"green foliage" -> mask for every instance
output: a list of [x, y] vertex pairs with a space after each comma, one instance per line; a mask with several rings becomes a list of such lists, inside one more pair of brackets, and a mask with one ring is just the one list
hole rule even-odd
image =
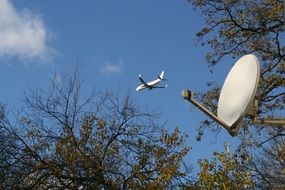
[[[212, 0], [189, 0], [196, 9], [200, 9], [205, 17], [206, 25], [201, 31], [197, 33], [197, 37], [201, 39], [208, 36], [206, 40], [202, 42], [202, 45], [207, 44], [212, 48], [213, 52], [207, 55], [207, 60], [209, 64], [216, 64], [224, 56], [228, 54], [239, 57], [246, 53], [255, 52], [262, 56], [262, 60], [275, 60], [277, 55], [281, 59], [284, 55], [284, 47], [280, 47], [280, 36], [284, 30], [283, 26], [284, 24], [284, 2], [281, 0], [259, 0], [255, 1], [237, 0], [216, 1]], [[207, 35], [212, 33], [215, 35]]]
[[[238, 58], [246, 54], [253, 53], [258, 57], [261, 68], [261, 75], [256, 98], [259, 100], [259, 116], [265, 118], [284, 118], [285, 92], [285, 55], [284, 36], [285, 24], [284, 7], [285, 5], [283, 0], [200, 0], [188, 0], [192, 3], [193, 7], [201, 12], [205, 19], [204, 27], [197, 33], [197, 39], [201, 45], [210, 47], [210, 51], [205, 56], [207, 62], [211, 67], [217, 64], [225, 57], [236, 59], [230, 62], [233, 63]], [[239, 149], [244, 150], [252, 148], [260, 150], [259, 155], [250, 162], [251, 167], [250, 171], [255, 173], [253, 180], [261, 189], [269, 189], [284, 188], [285, 182], [281, 168], [283, 168], [283, 158], [278, 155], [274, 150], [278, 147], [283, 147], [285, 126], [266, 126], [266, 127], [254, 125], [250, 119], [246, 119], [242, 127], [240, 136], [242, 140]], [[219, 86], [215, 86], [210, 85], [207, 92], [199, 94], [200, 98], [211, 111], [215, 112], [217, 99], [219, 92]], [[198, 139], [201, 139], [204, 129], [210, 129], [216, 132], [221, 129], [212, 121], [205, 120], [198, 130]], [[279, 169], [274, 167], [279, 166]], [[273, 142], [277, 144], [272, 145]], [[278, 184], [277, 188], [275, 184]]]
[[224, 1], [206, 0], [189, 0], [195, 8], [201, 10], [206, 22], [204, 27], [197, 34], [198, 40], [201, 44], [210, 46], [211, 51], [207, 53], [206, 58], [207, 62], [211, 65], [215, 65], [225, 56], [230, 56], [234, 58], [238, 58], [249, 53], [253, 53], [257, 55], [260, 61], [261, 66], [261, 80], [259, 86], [257, 95], [260, 102], [260, 111], [263, 115], [268, 116], [275, 115], [284, 110], [285, 96], [284, 90], [285, 74], [284, 66], [285, 62], [285, 48], [282, 36], [284, 37], [284, 0], [259, 0], [255, 1], [241, 0], [228, 0]]
[[[119, 94], [111, 91], [101, 92], [94, 91], [87, 99], [80, 99], [81, 85], [78, 74], [76, 73], [67, 77], [60, 83], [53, 79], [51, 86], [46, 89], [39, 89], [26, 95], [25, 101], [26, 105], [25, 110], [20, 112], [17, 124], [13, 126], [3, 123], [4, 127], [9, 130], [13, 140], [18, 143], [19, 147], [16, 151], [22, 155], [21, 163], [29, 168], [27, 172], [23, 172], [15, 167], [14, 173], [11, 177], [18, 176], [19, 180], [2, 183], [4, 189], [26, 188], [31, 189], [77, 189], [81, 186], [85, 189], [169, 189], [181, 187], [185, 181], [189, 180], [190, 171], [182, 164], [185, 156], [190, 150], [185, 144], [185, 137], [177, 128], [172, 132], [167, 132], [157, 122], [158, 114], [136, 106], [128, 95], [122, 98]], [[2, 174], [0, 180], [4, 182]]]
[[237, 190], [246, 189], [254, 189], [254, 184], [251, 179], [251, 175], [243, 165], [249, 161], [242, 159], [236, 154], [232, 154], [224, 152], [214, 152], [214, 158], [210, 161], [206, 159], [199, 161], [200, 167], [200, 171], [198, 175], [198, 179], [196, 183], [189, 187], [188, 189], [197, 190], [210, 190], [214, 189], [229, 190], [233, 189]]

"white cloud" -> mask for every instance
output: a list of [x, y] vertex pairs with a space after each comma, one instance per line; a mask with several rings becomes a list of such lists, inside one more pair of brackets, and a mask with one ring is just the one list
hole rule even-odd
[[43, 22], [38, 15], [32, 14], [29, 10], [17, 11], [13, 6], [9, 0], [0, 0], [0, 56], [18, 56], [22, 58], [44, 58], [47, 54], [49, 50], [46, 44], [47, 38], [47, 33]]
[[123, 60], [119, 60], [119, 61], [111, 63], [109, 62], [104, 63], [100, 70], [101, 73], [108, 74], [114, 74], [121, 73], [123, 68], [124, 63]]

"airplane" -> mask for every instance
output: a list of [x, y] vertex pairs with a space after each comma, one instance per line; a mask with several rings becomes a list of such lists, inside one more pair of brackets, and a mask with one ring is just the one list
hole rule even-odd
[[136, 90], [136, 91], [140, 91], [146, 89], [152, 90], [154, 88], [165, 88], [167, 87], [167, 83], [166, 86], [154, 86], [163, 80], [167, 80], [164, 77], [164, 71], [162, 71], [160, 75], [159, 75], [157, 79], [147, 83], [142, 79], [141, 74], [139, 76], [139, 80], [140, 80], [142, 84], [137, 87]]

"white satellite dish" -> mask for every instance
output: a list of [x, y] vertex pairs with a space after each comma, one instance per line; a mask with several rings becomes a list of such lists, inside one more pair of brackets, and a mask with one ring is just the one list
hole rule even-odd
[[241, 126], [242, 120], [245, 116], [250, 116], [255, 124], [265, 124], [274, 125], [285, 126], [285, 118], [276, 118], [258, 119], [258, 101], [255, 97], [259, 81], [260, 69], [257, 57], [253, 54], [249, 54], [242, 57], [236, 62], [228, 74], [222, 88], [217, 108], [217, 116], [210, 111], [193, 98], [193, 93], [188, 90], [182, 90], [182, 96], [187, 100], [197, 107], [206, 114], [217, 122], [229, 132], [233, 136], [237, 135]]
[[242, 57], [236, 62], [232, 68], [227, 76], [222, 88], [221, 93], [219, 99], [217, 110], [217, 114], [218, 118], [225, 122], [229, 126], [236, 126], [239, 124], [249, 108], [254, 99], [259, 81], [260, 70], [258, 61], [255, 55], [251, 54]]
[[242, 120], [252, 103], [254, 99], [256, 92], [259, 80], [260, 69], [258, 61], [255, 55], [251, 54], [242, 57], [236, 62], [232, 68], [227, 76], [223, 86], [221, 92], [219, 99], [217, 111], [217, 116], [212, 113], [205, 107], [195, 100], [193, 99], [193, 95], [191, 91], [187, 90], [182, 90], [182, 96], [193, 104], [206, 114], [217, 122], [227, 130], [233, 136], [237, 135]]

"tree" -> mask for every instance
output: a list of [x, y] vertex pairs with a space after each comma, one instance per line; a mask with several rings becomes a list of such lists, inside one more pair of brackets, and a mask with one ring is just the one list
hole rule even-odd
[[[261, 70], [261, 79], [257, 95], [260, 103], [260, 114], [263, 116], [272, 117], [280, 114], [280, 111], [284, 111], [285, 94], [284, 90], [285, 84], [284, 76], [285, 70], [285, 47], [282, 40], [282, 35], [284, 35], [284, 1], [280, 0], [258, 0], [254, 1], [238, 0], [228, 0], [224, 1], [208, 0], [189, 0], [196, 9], [200, 9], [206, 20], [206, 26], [197, 33], [198, 41], [200, 41], [202, 46], [209, 45], [212, 51], [206, 54], [206, 59], [207, 63], [212, 66], [218, 63], [221, 59], [227, 55], [236, 58], [249, 53], [254, 53], [260, 58]], [[209, 94], [211, 92], [215, 94], [219, 92], [214, 84], [214, 88], [209, 90], [208, 95], [204, 94], [203, 100], [207, 102], [208, 107], [212, 105], [208, 102], [216, 101], [217, 95]]]
[[214, 152], [214, 158], [211, 160], [205, 159], [199, 161], [200, 166], [200, 170], [197, 181], [192, 185], [187, 188], [190, 190], [198, 190], [202, 189], [207, 190], [218, 189], [225, 190], [236, 189], [234, 190], [250, 189], [254, 189], [254, 184], [251, 179], [251, 175], [248, 171], [244, 165], [248, 163], [249, 160], [243, 156], [243, 154], [236, 153], [232, 154], [228, 152]]
[[[0, 105], [0, 153], [1, 151], [0, 158], [0, 189], [10, 189], [12, 184], [19, 184], [21, 179], [22, 174], [25, 170], [26, 168], [22, 161], [21, 162], [22, 158], [21, 155], [18, 150], [20, 149], [19, 145], [16, 140], [10, 132], [6, 130], [7, 124], [8, 124], [6, 119], [5, 118], [5, 109], [4, 105]], [[18, 186], [13, 186], [16, 187], [20, 187]], [[18, 171], [20, 172], [15, 172]]]
[[[207, 45], [212, 49], [206, 55], [206, 60], [210, 67], [217, 64], [225, 57], [237, 58], [250, 53], [254, 53], [259, 59], [261, 66], [261, 74], [257, 97], [259, 101], [259, 115], [265, 118], [273, 118], [284, 117], [285, 93], [285, 57], [284, 34], [284, 0], [257, 0], [253, 1], [241, 0], [189, 0], [195, 9], [199, 9], [205, 18], [205, 26], [197, 34], [197, 38], [202, 46]], [[257, 184], [267, 184], [267, 180], [265, 171], [272, 170], [277, 171], [270, 176], [270, 185], [274, 184], [276, 179], [278, 184], [285, 184], [284, 178], [277, 177], [282, 175], [280, 170], [275, 170], [273, 165], [268, 164], [265, 170], [260, 170], [264, 165], [260, 162], [254, 160], [268, 160], [279, 163], [283, 160], [274, 150], [276, 146], [271, 143], [277, 142], [279, 149], [284, 146], [284, 139], [285, 133], [284, 126], [268, 126], [266, 127], [254, 125], [250, 120], [246, 120], [242, 128], [240, 136], [242, 141], [238, 149], [245, 149], [248, 147], [254, 147], [264, 151], [263, 158], [253, 160], [252, 165], [256, 172], [254, 178]], [[199, 94], [199, 98], [215, 113], [217, 102], [220, 86], [213, 83], [209, 83], [209, 90], [205, 93]], [[198, 134], [199, 140], [204, 129], [209, 128], [216, 131], [221, 129], [214, 122], [207, 120], [203, 122]], [[267, 185], [259, 188], [274, 188], [274, 186]], [[269, 156], [267, 151], [275, 153]]]
[[275, 139], [271, 142], [269, 147], [265, 147], [260, 156], [254, 156], [251, 164], [250, 165], [254, 175], [252, 177], [256, 182], [256, 186], [261, 189], [284, 189], [285, 187], [285, 143], [284, 138], [273, 138]]
[[10, 132], [20, 145], [19, 151], [24, 159], [20, 160], [28, 167], [29, 171], [21, 175], [21, 188], [36, 189], [171, 189], [181, 187], [188, 179], [190, 171], [183, 163], [184, 156], [189, 152], [190, 148], [184, 144], [185, 136], [177, 129], [170, 133], [161, 127], [157, 121], [159, 114], [146, 109], [139, 109], [129, 95], [122, 98], [119, 94], [111, 91], [101, 92], [94, 91], [85, 99], [81, 98], [82, 84], [77, 70], [73, 75], [67, 75], [60, 81], [54, 79], [47, 89], [42, 88], [25, 94], [25, 107], [19, 114], [16, 126], [5, 125]]

